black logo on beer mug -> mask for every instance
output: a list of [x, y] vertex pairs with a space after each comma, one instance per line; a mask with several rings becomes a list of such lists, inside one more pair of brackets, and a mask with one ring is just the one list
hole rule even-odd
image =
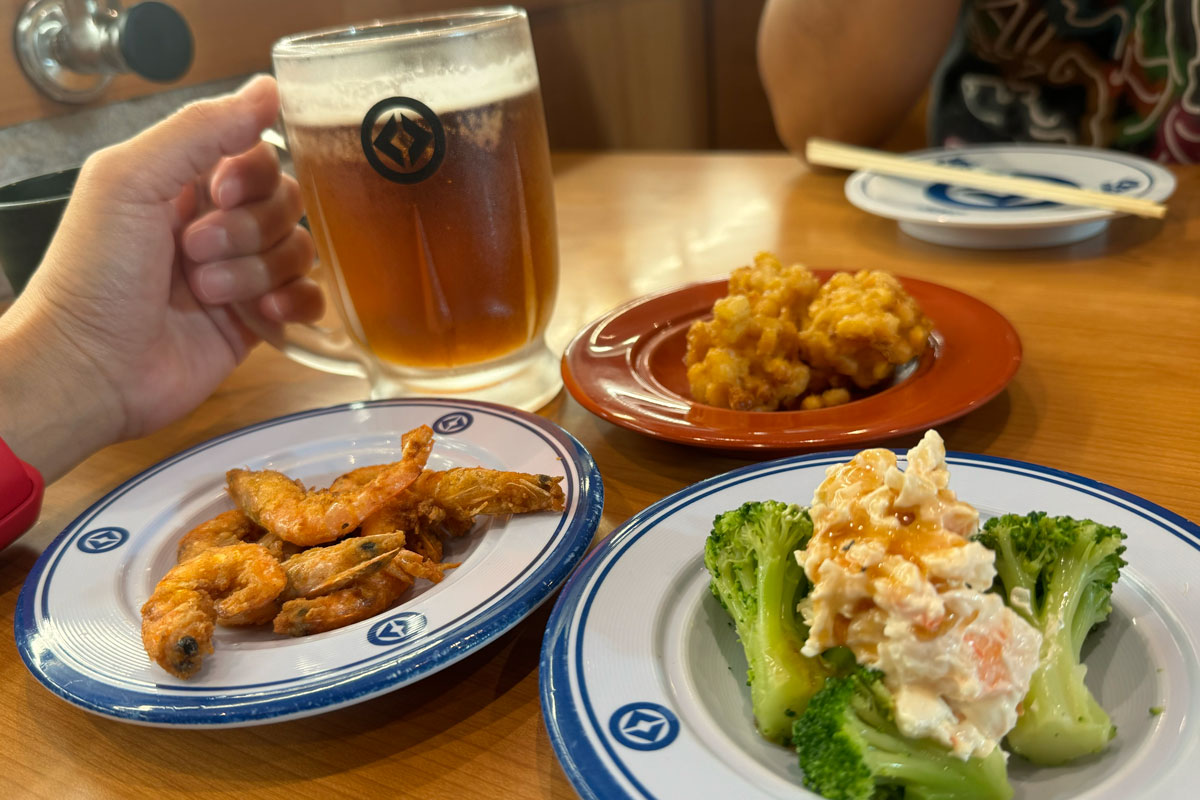
[[373, 106], [364, 117], [361, 129], [361, 140], [363, 151], [368, 161], [378, 174], [391, 181], [406, 184], [418, 183], [431, 176], [439, 167], [445, 154], [445, 133], [439, 118], [428, 106], [412, 98], [396, 96], [380, 101]]

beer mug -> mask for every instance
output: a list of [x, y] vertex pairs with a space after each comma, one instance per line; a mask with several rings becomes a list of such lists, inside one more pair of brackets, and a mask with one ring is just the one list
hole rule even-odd
[[467, 396], [534, 410], [552, 399], [562, 385], [558, 362], [543, 341], [557, 291], [558, 259], [552, 177], [539, 82], [525, 11], [508, 7], [455, 12], [433, 17], [372, 23], [289, 36], [276, 43], [272, 52], [287, 139], [329, 296], [345, 330], [336, 333], [316, 326], [290, 326], [266, 338], [299, 361], [330, 371], [367, 377], [374, 398], [413, 394]]

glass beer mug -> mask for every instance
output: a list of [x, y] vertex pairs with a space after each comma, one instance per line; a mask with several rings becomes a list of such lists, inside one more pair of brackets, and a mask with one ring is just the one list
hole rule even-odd
[[550, 400], [562, 385], [558, 362], [543, 341], [557, 290], [558, 260], [552, 174], [537, 71], [525, 11], [507, 6], [292, 35], [277, 42], [272, 51], [290, 152], [330, 298], [346, 330], [337, 334], [312, 326], [289, 326], [269, 340], [299, 361], [330, 371], [367, 377], [373, 398], [414, 394], [470, 397], [536, 410]]

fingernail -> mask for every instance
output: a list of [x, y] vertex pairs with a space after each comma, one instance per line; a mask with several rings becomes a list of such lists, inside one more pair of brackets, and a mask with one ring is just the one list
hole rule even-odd
[[231, 254], [232, 243], [228, 231], [220, 225], [208, 225], [192, 230], [188, 235], [188, 256], [197, 261], [207, 261], [225, 257]]
[[279, 298], [273, 294], [268, 294], [263, 298], [262, 307], [265, 315], [276, 321], [283, 321], [283, 308]]
[[240, 86], [236, 92], [239, 94], [245, 93], [251, 96], [258, 93], [264, 92], [273, 81], [270, 75], [264, 73], [253, 76]]
[[199, 270], [196, 279], [203, 300], [210, 303], [225, 302], [230, 298], [234, 284], [234, 277], [227, 268], [216, 266], [209, 266]]
[[240, 180], [230, 177], [222, 181], [216, 192], [216, 198], [218, 205], [222, 208], [228, 209], [234, 205], [239, 201], [242, 189]]

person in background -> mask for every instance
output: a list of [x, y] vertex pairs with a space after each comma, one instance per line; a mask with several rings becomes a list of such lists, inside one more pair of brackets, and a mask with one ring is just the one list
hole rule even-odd
[[929, 91], [927, 137], [933, 146], [995, 141], [1086, 145], [1127, 150], [1161, 162], [1192, 163], [1200, 159], [1200, 0], [854, 0], [767, 0], [759, 30], [759, 67], [781, 140], [792, 150], [801, 151], [808, 136], [821, 136], [853, 144], [878, 145], [899, 125], [925, 91]]
[[9, 458], [9, 483], [0, 462], [0, 486], [16, 486], [10, 493], [0, 492], [0, 521], [6, 516], [5, 501], [16, 504], [22, 477], [11, 465], [33, 467], [48, 483], [105, 445], [150, 433], [179, 418], [200, 404], [245, 356], [256, 340], [233, 306], [240, 304], [269, 323], [314, 321], [323, 311], [322, 293], [309, 277], [314, 251], [308, 233], [297, 224], [303, 211], [296, 181], [282, 174], [273, 149], [258, 139], [279, 113], [275, 80], [262, 75], [231, 95], [195, 103], [124, 143], [100, 151], [86, 161], [53, 242], [26, 289], [0, 318], [0, 452], [7, 447], [24, 465]]

